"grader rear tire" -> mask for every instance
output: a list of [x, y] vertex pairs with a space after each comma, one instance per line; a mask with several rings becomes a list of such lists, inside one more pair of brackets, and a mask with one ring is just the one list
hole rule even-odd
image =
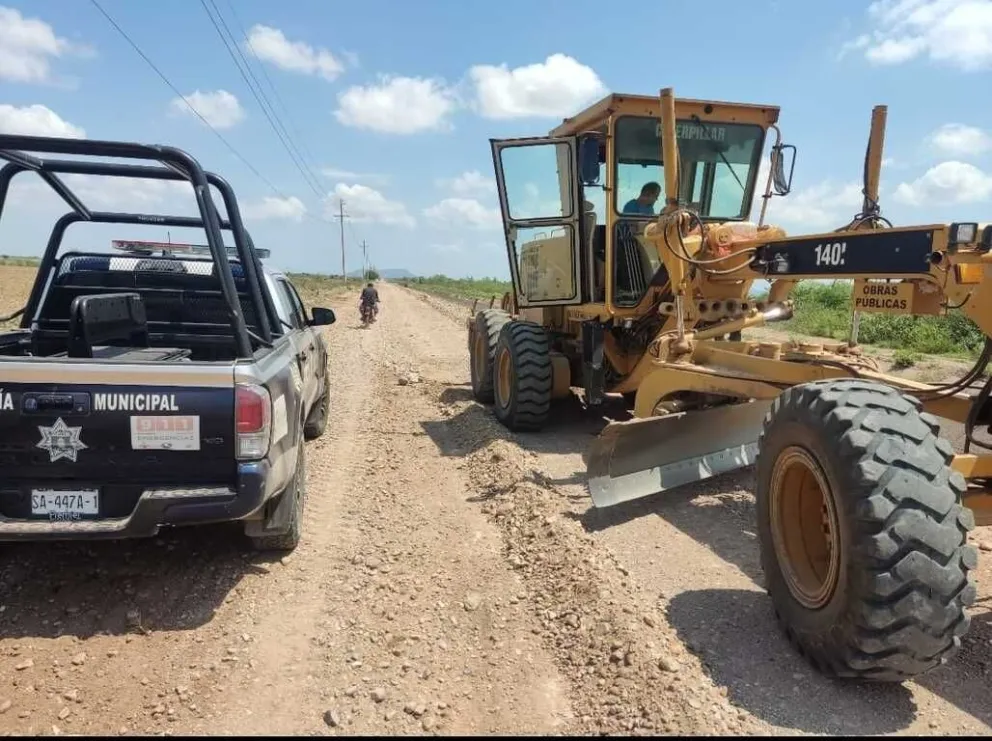
[[775, 402], [765, 420], [756, 466], [758, 530], [766, 585], [779, 622], [791, 643], [824, 675], [842, 678], [901, 682], [934, 668], [955, 654], [971, 620], [965, 612], [977, 593], [970, 572], [977, 565], [977, 551], [966, 543], [968, 531], [974, 527], [974, 516], [961, 502], [965, 480], [949, 467], [954, 450], [940, 436], [936, 418], [920, 412], [920, 402], [888, 386], [859, 380], [834, 380], [806, 384], [786, 390]]
[[485, 309], [476, 315], [474, 331], [470, 333], [469, 344], [471, 383], [473, 394], [476, 400], [482, 403], [492, 403], [494, 399], [493, 382], [495, 351], [501, 328], [511, 319], [506, 312], [496, 309]]
[[504, 426], [515, 431], [536, 431], [544, 426], [548, 418], [552, 399], [553, 375], [549, 338], [543, 327], [534, 323], [521, 321], [510, 321], [502, 327], [497, 344], [494, 372], [495, 378], [495, 398], [494, 411], [497, 418]]

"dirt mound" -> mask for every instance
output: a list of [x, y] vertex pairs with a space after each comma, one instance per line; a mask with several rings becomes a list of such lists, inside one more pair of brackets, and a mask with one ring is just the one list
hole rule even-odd
[[731, 706], [723, 692], [702, 681], [697, 659], [686, 650], [664, 618], [662, 602], [640, 593], [612, 554], [602, 551], [574, 519], [561, 516], [561, 491], [528, 466], [529, 455], [507, 440], [496, 440], [468, 456], [466, 468], [479, 494], [487, 499], [482, 509], [503, 532], [506, 558], [525, 576], [542, 636], [573, 685], [573, 706], [578, 717], [568, 732], [579, 733], [652, 735], [657, 733], [724, 734], [762, 733], [760, 728], [745, 712]]

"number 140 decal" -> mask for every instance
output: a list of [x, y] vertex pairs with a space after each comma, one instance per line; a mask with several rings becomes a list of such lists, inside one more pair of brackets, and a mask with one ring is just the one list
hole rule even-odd
[[845, 255], [847, 246], [846, 242], [836, 242], [817, 245], [815, 248], [817, 266], [841, 266], [845, 264]]

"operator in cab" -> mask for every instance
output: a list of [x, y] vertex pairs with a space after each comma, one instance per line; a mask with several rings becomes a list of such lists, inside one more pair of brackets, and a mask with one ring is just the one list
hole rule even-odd
[[652, 216], [655, 215], [654, 206], [661, 194], [661, 186], [656, 182], [649, 182], [643, 185], [638, 197], [630, 200], [623, 206], [623, 214], [642, 215]]

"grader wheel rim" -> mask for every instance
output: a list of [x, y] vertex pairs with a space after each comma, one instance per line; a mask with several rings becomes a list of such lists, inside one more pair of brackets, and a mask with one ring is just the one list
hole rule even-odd
[[785, 582], [793, 597], [808, 610], [822, 609], [832, 598], [839, 583], [841, 555], [840, 532], [836, 502], [823, 471], [808, 451], [801, 447], [793, 446], [784, 449], [775, 462], [771, 477], [770, 496], [771, 531], [775, 551]]
[[472, 357], [476, 378], [481, 379], [485, 377], [486, 364], [488, 361], [489, 351], [487, 337], [481, 333], [476, 331], [473, 344]]
[[512, 372], [512, 359], [508, 348], [502, 348], [498, 354], [496, 366], [496, 392], [497, 400], [501, 407], [506, 408], [509, 404], [511, 394]]

